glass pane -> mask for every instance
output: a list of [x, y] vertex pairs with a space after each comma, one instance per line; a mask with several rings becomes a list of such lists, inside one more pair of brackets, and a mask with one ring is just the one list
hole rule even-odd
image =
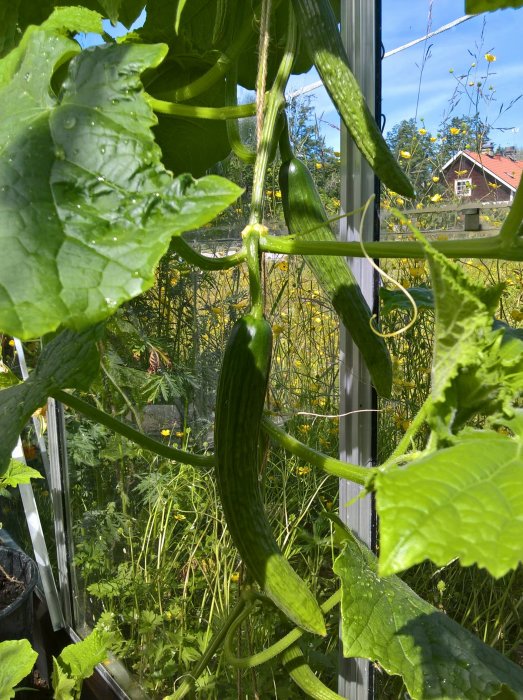
[[[411, 240], [412, 230], [389, 211], [391, 207], [397, 208], [432, 241], [489, 236], [498, 232], [514, 195], [523, 154], [523, 143], [520, 128], [523, 113], [514, 76], [520, 69], [520, 57], [514, 51], [521, 17], [511, 10], [470, 17], [463, 16], [463, 5], [436, 0], [409, 5], [383, 0], [383, 107], [386, 138], [415, 185], [416, 198], [411, 202], [384, 189], [382, 194], [381, 238], [387, 240]], [[379, 428], [379, 462], [383, 462], [397, 445], [430, 392], [434, 329], [434, 314], [427, 266], [424, 261], [404, 258], [381, 262], [386, 271], [404, 287], [413, 290], [418, 304], [418, 321], [407, 331], [388, 339], [394, 367], [393, 395], [390, 401], [380, 401]], [[497, 580], [475, 567], [463, 569], [454, 561], [444, 568], [426, 562], [408, 571], [402, 576], [422, 597], [517, 662], [520, 630], [505, 606], [506, 598], [517, 599], [522, 572]], [[463, 269], [485, 284], [503, 283], [507, 285], [495, 317], [516, 327], [521, 324], [520, 299], [521, 263], [462, 259]], [[385, 332], [397, 331], [409, 321], [411, 309], [399, 289], [385, 281], [382, 293], [382, 322]], [[378, 672], [376, 696], [382, 698], [408, 697], [400, 680]], [[422, 430], [416, 439], [416, 447], [424, 448], [428, 433]]]

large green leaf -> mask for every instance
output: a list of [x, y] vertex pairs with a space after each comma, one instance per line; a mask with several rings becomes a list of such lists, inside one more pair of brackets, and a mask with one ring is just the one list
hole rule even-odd
[[478, 355], [485, 345], [485, 339], [489, 345], [494, 339], [491, 333], [492, 321], [501, 290], [499, 288], [485, 291], [484, 287], [472, 281], [458, 265], [441, 254], [425, 242], [426, 254], [429, 264], [436, 309], [435, 332], [435, 347], [432, 374], [432, 397], [435, 402], [445, 399], [445, 393], [461, 368], [477, 364], [480, 359]]
[[468, 278], [459, 266], [434, 249], [417, 231], [416, 236], [424, 247], [431, 271], [435, 308], [435, 329], [434, 356], [432, 370], [432, 406], [428, 416], [428, 423], [444, 441], [450, 432], [456, 433], [476, 413], [510, 412], [510, 406], [521, 390], [523, 383], [523, 344], [510, 333], [508, 328], [492, 322], [502, 289], [501, 285], [486, 289]]
[[30, 29], [19, 47], [0, 62], [0, 242], [3, 254], [0, 260], [0, 330], [24, 338], [45, 334], [62, 325], [80, 330], [112, 314], [119, 305], [153, 285], [155, 266], [168, 247], [171, 237], [208, 222], [237, 198], [241, 189], [221, 178], [211, 177], [196, 181], [187, 176], [176, 179], [162, 166], [160, 149], [154, 142], [151, 128], [157, 122], [145, 99], [139, 77], [142, 71], [161, 62], [168, 48], [163, 45], [112, 45], [85, 50], [71, 61], [59, 98], [49, 87], [55, 68], [80, 50], [78, 45], [53, 28]]
[[474, 14], [501, 9], [514, 8], [518, 8], [523, 6], [523, 0], [465, 0], [465, 12], [468, 14]]
[[[407, 311], [408, 312], [412, 311], [412, 303], [402, 290], [398, 289], [389, 289], [385, 287], [380, 287], [379, 291], [379, 295], [381, 303], [381, 314], [386, 315], [395, 310]], [[434, 309], [434, 298], [432, 290], [427, 287], [421, 286], [419, 287], [410, 287], [406, 289], [414, 300], [418, 309]]]
[[31, 373], [26, 381], [19, 384], [0, 391], [0, 434], [3, 438], [0, 442], [0, 477], [4, 474], [9, 464], [12, 451], [16, 444], [21, 431], [34, 411], [43, 405], [55, 389], [70, 388], [87, 389], [99, 368], [99, 357], [96, 342], [100, 333], [100, 327], [94, 327], [78, 333], [70, 330], [63, 331], [44, 347], [35, 370]]
[[0, 698], [3, 700], [9, 700], [15, 697], [15, 693], [14, 689], [31, 671], [38, 655], [32, 648], [27, 639], [5, 641], [0, 643]]
[[[162, 162], [174, 173], [190, 172], [195, 176], [201, 176], [214, 164], [226, 158], [230, 152], [230, 148], [225, 121], [158, 115], [158, 123], [154, 128], [155, 138], [162, 151]], [[173, 90], [200, 77], [209, 67], [209, 63], [196, 58], [168, 61], [161, 65], [162, 71], [156, 76], [151, 76], [146, 89], [152, 96], [168, 100]], [[183, 104], [207, 107], [223, 107], [225, 103], [225, 83], [223, 78], [216, 82], [207, 90], [191, 100], [186, 100]]]
[[[78, 695], [73, 691], [81, 688], [81, 682], [92, 675], [95, 666], [107, 658], [108, 646], [113, 638], [112, 634], [99, 629], [94, 629], [86, 638], [79, 642], [66, 646], [57, 658], [53, 658], [53, 686], [55, 690], [57, 700], [71, 700]], [[60, 686], [60, 693], [56, 693], [56, 685]]]
[[387, 575], [401, 571], [428, 558], [440, 566], [458, 557], [462, 565], [476, 564], [485, 568], [496, 577], [500, 577], [523, 561], [523, 441], [488, 431], [475, 431], [461, 443], [433, 453], [409, 463], [406, 467], [390, 469], [378, 475], [375, 480], [377, 509], [381, 526], [379, 563], [381, 575]]
[[[348, 536], [345, 548], [335, 562], [334, 569], [340, 578], [342, 587], [342, 635], [344, 656], [365, 658], [378, 662], [388, 673], [401, 676], [412, 700], [439, 699], [448, 698], [474, 700], [486, 700], [507, 687], [511, 688], [516, 697], [523, 697], [523, 670], [416, 595], [405, 583], [395, 576], [380, 580], [377, 574], [377, 559], [365, 546]], [[503, 697], [515, 697], [508, 693]]]
[[[236, 37], [244, 21], [249, 17], [254, 18], [251, 3], [246, 3], [239, 0], [192, 0], [188, 3], [184, 0], [175, 0], [169, 3], [162, 0], [149, 0], [147, 4], [147, 15], [144, 27], [139, 33], [150, 41], [167, 41], [177, 56], [203, 56], [212, 51], [225, 51]], [[219, 54], [214, 54], [215, 60]]]

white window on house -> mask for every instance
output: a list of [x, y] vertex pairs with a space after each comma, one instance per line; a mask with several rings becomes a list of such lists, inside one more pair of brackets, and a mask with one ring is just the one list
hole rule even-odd
[[472, 188], [472, 182], [470, 178], [466, 179], [458, 179], [454, 181], [455, 195], [462, 197], [467, 196], [471, 196]]

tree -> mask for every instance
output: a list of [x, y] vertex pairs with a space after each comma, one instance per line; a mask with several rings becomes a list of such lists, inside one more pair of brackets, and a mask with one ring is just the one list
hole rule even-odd
[[433, 138], [424, 127], [423, 123], [419, 124], [415, 118], [402, 121], [391, 129], [386, 138], [388, 146], [403, 165], [405, 170], [414, 183], [416, 191], [424, 187], [431, 177], [437, 165], [437, 146]]

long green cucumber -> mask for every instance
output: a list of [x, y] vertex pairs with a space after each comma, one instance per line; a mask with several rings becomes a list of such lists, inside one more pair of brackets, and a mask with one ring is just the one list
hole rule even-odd
[[[374, 385], [381, 396], [390, 396], [392, 385], [392, 367], [389, 353], [384, 340], [373, 332], [370, 326], [371, 311], [351, 270], [343, 258], [335, 256], [309, 255], [305, 259], [361, 352], [369, 370]], [[302, 240], [321, 241], [332, 241], [336, 240], [327, 221], [327, 216], [314, 182], [306, 166], [296, 158], [291, 158], [281, 164], [279, 179], [285, 219], [290, 233]]]
[[234, 541], [246, 566], [263, 591], [288, 618], [305, 630], [322, 635], [326, 633], [322, 612], [316, 600], [306, 585], [291, 567], [281, 552], [271, 529], [264, 507], [259, 479], [258, 446], [260, 427], [270, 368], [272, 349], [272, 332], [270, 324], [261, 316], [247, 314], [235, 324], [226, 346], [218, 384], [215, 423], [215, 452], [217, 481], [225, 518]]
[[301, 35], [309, 51], [313, 62], [339, 114], [358, 148], [382, 182], [392, 190], [407, 197], [414, 197], [413, 187], [390, 151], [368, 107], [358, 84], [349, 66], [349, 61], [337, 26], [337, 22], [329, 0], [292, 0]]
[[298, 643], [296, 642], [284, 651], [281, 658], [284, 666], [293, 680], [298, 686], [302, 690], [311, 698], [315, 700], [342, 700], [342, 696], [328, 688], [314, 673], [307, 663]]

